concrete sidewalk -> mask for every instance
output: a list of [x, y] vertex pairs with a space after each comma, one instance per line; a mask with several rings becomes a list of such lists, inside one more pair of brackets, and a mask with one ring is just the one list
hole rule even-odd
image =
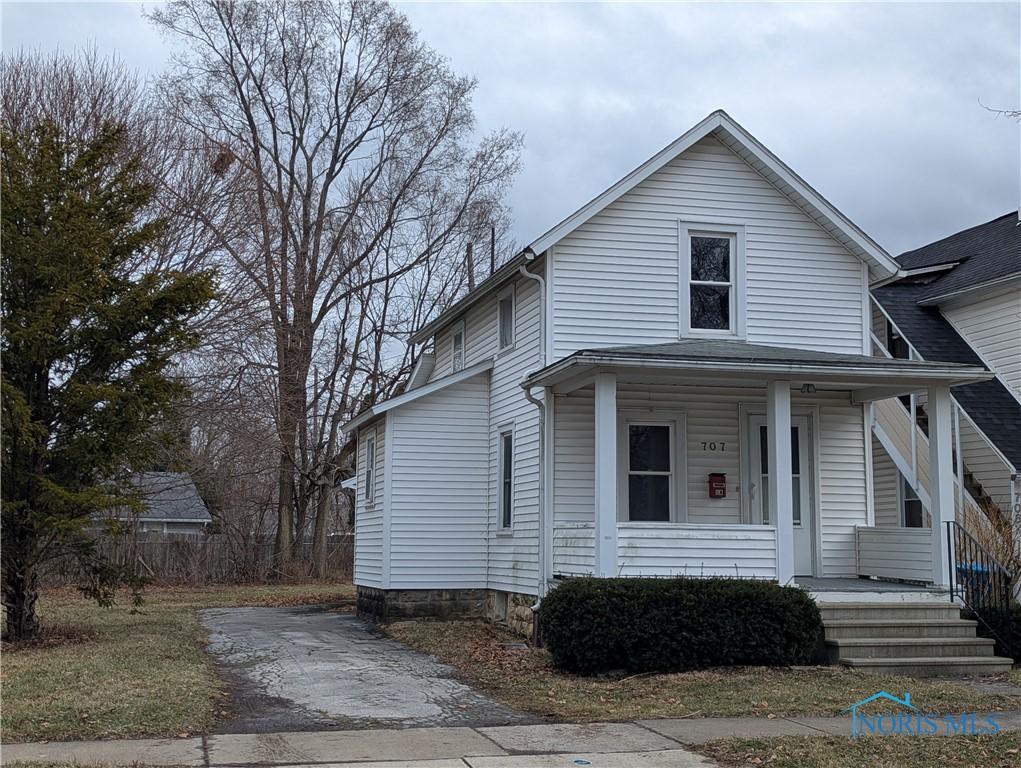
[[[490, 727], [445, 727], [404, 729], [211, 735], [202, 738], [40, 743], [3, 745], [0, 762], [33, 761], [194, 766], [208, 768], [224, 766], [319, 766], [356, 764], [362, 768], [554, 768], [558, 766], [591, 765], [600, 768], [627, 768], [631, 766], [686, 768], [708, 767], [715, 764], [684, 747], [726, 737], [750, 737], [851, 735], [848, 717], [740, 718], [660, 719], [621, 723], [555, 724]], [[1000, 723], [1010, 730], [1021, 730], [1021, 712], [994, 713]]]

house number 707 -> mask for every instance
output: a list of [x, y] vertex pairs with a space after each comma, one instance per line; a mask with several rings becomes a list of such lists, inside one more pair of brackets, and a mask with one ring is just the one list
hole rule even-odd
[[707, 451], [725, 451], [726, 446], [726, 442], [704, 441], [702, 443], [702, 450]]

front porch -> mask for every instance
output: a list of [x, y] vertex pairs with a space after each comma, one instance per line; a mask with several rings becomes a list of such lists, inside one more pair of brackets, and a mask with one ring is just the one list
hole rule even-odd
[[[544, 440], [549, 449], [545, 460], [544, 570], [547, 580], [575, 576], [718, 576], [761, 579], [787, 584], [816, 579], [841, 579], [875, 591], [881, 580], [913, 583], [902, 591], [918, 591], [918, 585], [947, 586], [949, 579], [945, 520], [954, 520], [949, 386], [988, 374], [957, 366], [805, 352], [729, 342], [698, 342], [581, 352], [532, 376], [525, 386], [543, 386], [547, 411]], [[926, 392], [931, 408], [932, 527], [926, 529], [876, 528], [870, 487], [871, 439], [865, 403], [915, 390]]]

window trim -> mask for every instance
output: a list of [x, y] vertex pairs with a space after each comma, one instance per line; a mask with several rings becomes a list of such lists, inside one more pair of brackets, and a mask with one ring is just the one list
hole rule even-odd
[[[899, 522], [902, 529], [923, 530], [930, 527], [926, 525], [927, 515], [927, 511], [916, 491], [911, 486], [908, 480], [902, 473], [898, 472], [898, 496]], [[913, 501], [917, 501], [921, 515], [920, 526], [909, 526], [907, 523], [907, 509], [906, 504], [908, 500]], [[909, 498], [907, 493], [909, 490], [914, 494], [913, 498]]]
[[624, 410], [618, 413], [618, 522], [630, 522], [629, 493], [630, 464], [629, 457], [629, 430], [631, 425], [668, 426], [671, 431], [671, 455], [670, 514], [668, 519], [659, 524], [682, 523], [687, 520], [688, 510], [687, 481], [687, 432], [686, 415], [684, 411], [657, 409], [653, 411]]
[[[466, 366], [466, 325], [463, 318], [452, 325], [450, 336], [451, 350], [451, 371], [454, 373], [464, 370]], [[460, 333], [461, 341], [461, 365], [457, 368], [457, 349], [456, 338]]]
[[[514, 348], [516, 337], [515, 317], [516, 311], [516, 298], [513, 282], [500, 291], [497, 296], [497, 348], [500, 353]], [[501, 309], [504, 299], [510, 297], [510, 324], [509, 329], [510, 339], [506, 345], [503, 344]]]
[[366, 436], [365, 449], [365, 464], [363, 468], [363, 475], [365, 486], [363, 495], [363, 499], [366, 504], [374, 503], [377, 483], [376, 480], [376, 458], [377, 440], [378, 434], [374, 426], [372, 432]]
[[[746, 335], [746, 241], [744, 224], [727, 222], [691, 222], [678, 220], [678, 332], [680, 338], [695, 337], [744, 339]], [[690, 293], [692, 285], [721, 285], [725, 284], [691, 280], [691, 239], [695, 236], [714, 236], [731, 238], [730, 289], [730, 329], [724, 330], [692, 328], [690, 315], [691, 309]]]
[[[512, 532], [514, 527], [515, 477], [515, 436], [514, 423], [498, 426], [497, 435], [497, 531], [504, 534]], [[507, 457], [506, 438], [510, 438], [510, 461], [508, 466], [510, 471], [509, 484], [509, 498], [505, 497], [504, 488], [505, 482], [504, 473], [505, 464]]]

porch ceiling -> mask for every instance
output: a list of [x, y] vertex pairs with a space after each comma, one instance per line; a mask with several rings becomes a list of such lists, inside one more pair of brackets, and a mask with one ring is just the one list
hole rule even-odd
[[615, 347], [580, 351], [529, 375], [523, 383], [524, 387], [549, 386], [560, 392], [571, 391], [589, 383], [598, 371], [613, 371], [623, 381], [719, 384], [754, 386], [785, 378], [796, 384], [812, 384], [822, 389], [851, 391], [855, 403], [883, 399], [924, 389], [931, 385], [956, 386], [990, 379], [994, 375], [980, 366], [930, 361], [895, 360], [861, 355], [840, 354], [754, 344], [740, 341], [683, 340], [672, 343]]

